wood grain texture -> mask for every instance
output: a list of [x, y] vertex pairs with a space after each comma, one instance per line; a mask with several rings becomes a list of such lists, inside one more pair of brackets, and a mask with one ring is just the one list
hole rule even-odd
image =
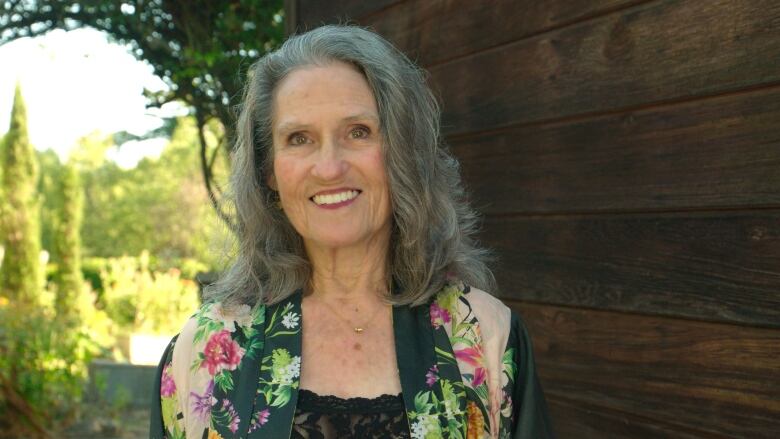
[[633, 414], [596, 404], [585, 403], [556, 394], [546, 394], [547, 402], [555, 433], [559, 438], [600, 439], [606, 438], [613, 439], [705, 439], [713, 439], [713, 434], [696, 429], [683, 429], [682, 426], [654, 419], [649, 419]]
[[461, 161], [465, 181], [473, 192], [475, 202], [486, 213], [580, 212], [738, 207], [780, 207], [780, 87], [749, 92], [593, 118], [540, 125], [533, 125], [457, 138], [451, 142], [452, 150]]
[[622, 438], [774, 438], [780, 429], [780, 47], [780, 2], [773, 0], [681, 0], [507, 1], [475, 2], [436, 0], [303, 1], [298, 2], [298, 25], [307, 28], [348, 19], [372, 26], [431, 72], [431, 82], [444, 103], [443, 127], [479, 209], [487, 214], [481, 239], [501, 257], [496, 271], [503, 298], [523, 316], [534, 340], [538, 366], [558, 437], [583, 439]]
[[531, 0], [461, 1], [433, 0], [407, 0], [394, 7], [372, 16], [360, 23], [371, 27], [424, 67], [525, 38], [538, 33], [561, 27], [602, 14], [631, 6], [648, 0], [601, 0], [572, 2], [560, 0], [543, 2]]
[[[773, 330], [598, 311], [593, 311], [509, 302], [521, 314], [533, 338], [538, 369], [548, 398], [575, 402], [579, 409], [605, 407], [630, 414], [623, 420], [629, 424], [646, 424], [686, 432], [701, 432], [703, 437], [724, 437], [775, 438], [780, 424], [780, 332]], [[558, 418], [565, 417], [571, 409], [558, 410]], [[589, 436], [575, 436], [597, 438], [610, 437], [596, 432]]]
[[543, 120], [558, 120], [576, 115], [598, 113], [717, 94], [780, 81], [780, 3], [774, 0], [712, 0], [703, 8], [699, 2], [679, 0], [665, 0], [646, 4], [480, 53], [431, 68], [432, 82], [443, 100], [443, 129], [448, 136]]
[[345, 23], [348, 22], [360, 23], [364, 18], [400, 2], [402, 0], [373, 0], [369, 1], [363, 0], [297, 0], [296, 18], [296, 22], [298, 30], [310, 30], [325, 24]]
[[780, 210], [760, 211], [570, 217], [564, 216], [489, 218], [484, 222], [483, 243], [497, 251], [500, 260], [496, 272], [503, 298], [600, 309], [618, 310], [780, 328]]

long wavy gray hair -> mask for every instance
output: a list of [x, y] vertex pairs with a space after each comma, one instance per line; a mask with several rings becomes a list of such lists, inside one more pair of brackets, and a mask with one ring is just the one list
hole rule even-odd
[[266, 183], [273, 170], [272, 114], [274, 91], [280, 81], [297, 68], [341, 61], [353, 65], [364, 74], [376, 100], [390, 189], [393, 220], [388, 260], [387, 301], [396, 304], [422, 304], [443, 287], [449, 277], [455, 277], [468, 284], [487, 291], [494, 291], [495, 280], [486, 263], [489, 253], [473, 240], [478, 218], [469, 205], [461, 180], [458, 163], [440, 139], [440, 111], [435, 98], [427, 85], [425, 72], [414, 65], [406, 56], [377, 34], [355, 26], [327, 25], [290, 38], [277, 50], [264, 56], [250, 68], [239, 118], [231, 181], [232, 196], [238, 227], [238, 253], [232, 265], [217, 282], [206, 288], [205, 298], [231, 304], [276, 303], [308, 284], [312, 271], [301, 238], [282, 211], [274, 207], [275, 193]]

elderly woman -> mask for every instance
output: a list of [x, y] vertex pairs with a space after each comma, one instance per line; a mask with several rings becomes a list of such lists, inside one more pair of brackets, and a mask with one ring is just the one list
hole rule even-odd
[[476, 217], [466, 202], [457, 163], [442, 143], [439, 131], [439, 109], [420, 69], [380, 36], [357, 27], [325, 26], [287, 40], [281, 48], [259, 60], [251, 69], [240, 116], [232, 182], [240, 248], [237, 260], [222, 279], [208, 289], [206, 302], [169, 346], [160, 363], [150, 436], [173, 438], [460, 438], [507, 437], [535, 439], [552, 437], [547, 410], [535, 371], [530, 339], [518, 316], [486, 291], [492, 289], [492, 275], [484, 263], [485, 253], [473, 239]]

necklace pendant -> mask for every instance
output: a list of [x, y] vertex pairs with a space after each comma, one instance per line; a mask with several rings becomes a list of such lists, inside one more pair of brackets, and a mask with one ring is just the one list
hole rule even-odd
[[360, 327], [356, 327], [355, 326], [354, 331], [359, 334], [360, 333], [362, 333], [364, 329]]

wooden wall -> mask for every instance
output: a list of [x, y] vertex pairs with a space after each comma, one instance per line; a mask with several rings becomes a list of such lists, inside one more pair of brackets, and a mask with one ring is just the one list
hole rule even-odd
[[538, 367], [560, 438], [780, 438], [780, 2], [776, 0], [633, 0], [547, 1], [343, 0], [339, 1], [287, 0], [289, 29], [308, 30], [320, 24], [350, 20], [378, 31], [430, 72], [432, 85], [442, 100], [444, 135], [460, 160], [476, 206], [485, 214], [483, 241], [499, 252], [499, 297], [522, 314], [534, 338]]

